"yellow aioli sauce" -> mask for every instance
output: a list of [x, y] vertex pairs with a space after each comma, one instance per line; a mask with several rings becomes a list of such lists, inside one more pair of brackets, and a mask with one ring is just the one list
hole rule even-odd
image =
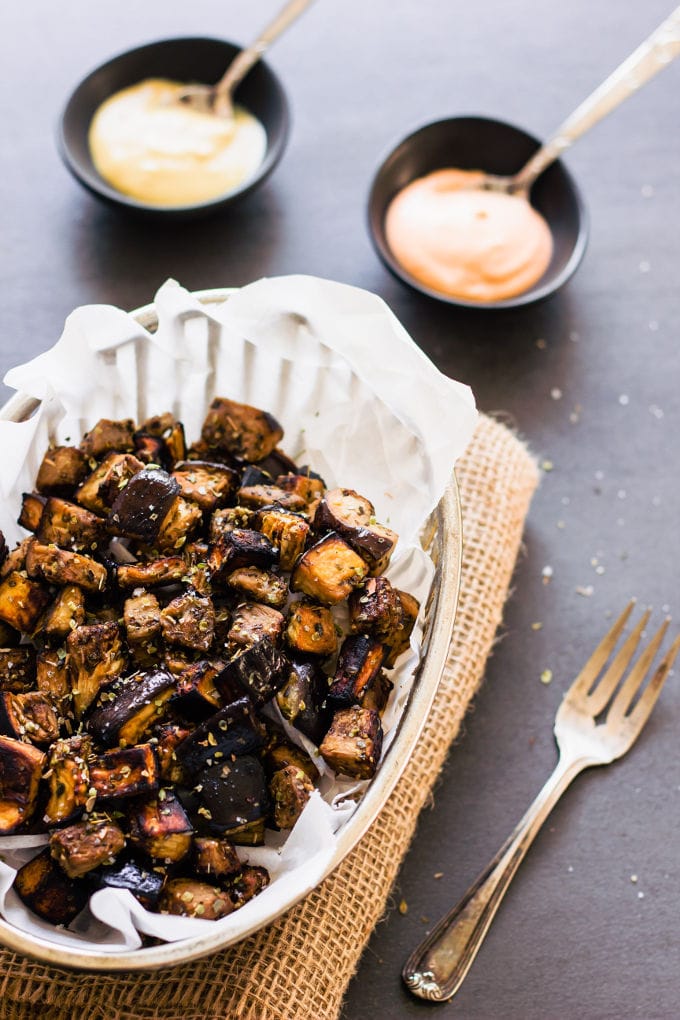
[[180, 83], [161, 79], [148, 79], [112, 95], [97, 110], [90, 126], [89, 143], [93, 162], [100, 175], [118, 191], [152, 206], [169, 207], [201, 203], [228, 193], [252, 176], [264, 158], [267, 143], [265, 129], [253, 115], [241, 107], [236, 106], [234, 122], [228, 121], [175, 101], [184, 86]]
[[482, 172], [444, 169], [415, 180], [398, 193], [388, 208], [385, 225], [387, 242], [394, 256], [404, 269], [420, 283], [444, 295], [482, 303], [497, 301], [523, 293], [539, 280], [547, 268], [552, 254], [552, 237], [547, 223], [525, 198], [481, 189]]

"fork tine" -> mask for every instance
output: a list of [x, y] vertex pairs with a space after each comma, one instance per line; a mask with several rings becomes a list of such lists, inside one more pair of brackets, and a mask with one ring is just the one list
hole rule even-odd
[[571, 685], [568, 695], [582, 696], [587, 694], [613, 650], [620, 634], [626, 623], [635, 604], [635, 600], [633, 599], [596, 648]]
[[678, 635], [655, 672], [635, 707], [628, 718], [629, 723], [637, 733], [642, 729], [650, 715], [658, 698], [662, 688], [680, 648], [680, 635]]
[[611, 665], [587, 699], [588, 709], [594, 718], [605, 708], [616, 688], [626, 668], [632, 659], [640, 640], [643, 631], [648, 622], [651, 612], [648, 608], [617, 654]]
[[668, 617], [662, 624], [634, 665], [621, 688], [617, 693], [609, 710], [607, 720], [615, 724], [623, 719], [646, 676], [653, 660], [660, 646], [670, 621]]

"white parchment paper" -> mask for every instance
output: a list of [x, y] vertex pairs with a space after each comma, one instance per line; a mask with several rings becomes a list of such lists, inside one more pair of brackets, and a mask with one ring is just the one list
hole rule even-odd
[[[208, 402], [217, 394], [268, 409], [284, 426], [283, 448], [297, 463], [306, 463], [323, 476], [329, 486], [344, 485], [363, 493], [375, 504], [377, 518], [399, 533], [400, 540], [387, 576], [424, 603], [432, 580], [432, 563], [419, 547], [418, 533], [448, 484], [453, 466], [471, 438], [477, 416], [470, 389], [442, 375], [415, 344], [385, 304], [373, 294], [348, 286], [301, 275], [261, 280], [233, 293], [226, 302], [204, 304], [173, 281], [163, 284], [155, 298], [159, 329], [150, 334], [127, 313], [107, 305], [78, 307], [68, 318], [61, 338], [49, 351], [7, 373], [6, 384], [41, 401], [38, 411], [25, 423], [0, 421], [0, 525], [10, 546], [25, 535], [16, 523], [22, 492], [30, 491], [48, 442], [75, 443], [100, 417], [142, 419], [170, 409], [184, 423], [189, 442], [199, 437]], [[364, 784], [336, 778], [318, 757], [323, 778], [291, 834], [271, 833], [264, 848], [243, 848], [242, 859], [268, 867], [272, 884], [240, 910], [217, 922], [148, 913], [127, 891], [99, 890], [68, 930], [51, 927], [25, 909], [11, 888], [15, 872], [46, 840], [40, 837], [0, 837], [0, 914], [19, 929], [74, 948], [120, 952], [141, 946], [140, 932], [169, 941], [191, 938], [219, 925], [231, 935], [273, 917], [318, 883], [333, 856], [336, 834], [351, 815]], [[408, 697], [423, 626], [414, 629], [410, 650], [401, 657], [391, 676], [395, 686], [383, 720], [386, 750]]]

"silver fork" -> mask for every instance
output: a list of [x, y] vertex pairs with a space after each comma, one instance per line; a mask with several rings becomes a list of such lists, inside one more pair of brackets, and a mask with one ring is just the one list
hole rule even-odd
[[[670, 622], [667, 618], [624, 678], [624, 674], [634, 655], [651, 612], [646, 611], [599, 680], [599, 676], [613, 652], [634, 605], [632, 601], [594, 651], [564, 697], [556, 715], [554, 731], [560, 755], [556, 768], [510, 837], [455, 907], [439, 921], [431, 933], [413, 952], [403, 967], [402, 976], [410, 991], [418, 997], [434, 1001], [449, 1000], [461, 985], [480, 947], [511, 880], [543, 823], [561, 795], [576, 776], [587, 767], [608, 764], [625, 754], [635, 741], [649, 717], [680, 647], [680, 634], [674, 641], [643, 691], [643, 684]], [[598, 719], [609, 705], [606, 718]]]

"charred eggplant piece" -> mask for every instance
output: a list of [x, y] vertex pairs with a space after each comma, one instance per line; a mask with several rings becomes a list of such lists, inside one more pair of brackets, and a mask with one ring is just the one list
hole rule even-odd
[[170, 468], [175, 462], [183, 460], [186, 456], [186, 442], [183, 424], [175, 419], [171, 413], [153, 416], [141, 424], [140, 432], [163, 439]]
[[194, 858], [194, 867], [198, 875], [205, 876], [208, 880], [217, 881], [234, 875], [241, 870], [241, 862], [232, 842], [225, 838], [209, 837], [195, 837], [193, 846]]
[[314, 524], [317, 530], [327, 529], [341, 535], [361, 556], [370, 566], [372, 575], [381, 573], [386, 567], [398, 540], [398, 535], [384, 525], [378, 524], [375, 518], [375, 508], [369, 500], [352, 489], [336, 488], [326, 492], [315, 513]]
[[116, 569], [116, 577], [119, 587], [123, 589], [133, 589], [139, 587], [155, 587], [181, 581], [186, 574], [187, 564], [181, 556], [169, 556], [150, 561], [131, 564], [119, 564]]
[[335, 654], [338, 646], [338, 637], [334, 620], [330, 611], [327, 607], [302, 600], [292, 604], [289, 611], [285, 634], [286, 642], [291, 649], [304, 655], [327, 656]]
[[247, 648], [257, 643], [266, 637], [276, 645], [282, 633], [284, 625], [284, 617], [278, 610], [257, 603], [247, 602], [238, 605], [234, 611], [231, 620], [231, 626], [227, 634], [230, 645]]
[[198, 720], [204, 719], [209, 715], [213, 714], [222, 707], [222, 699], [215, 685], [215, 679], [224, 667], [224, 662], [212, 662], [205, 660], [200, 660], [186, 668], [179, 676], [173, 704], [181, 715], [189, 719]]
[[317, 745], [321, 742], [332, 721], [333, 709], [328, 698], [330, 681], [313, 662], [292, 662], [287, 680], [276, 696], [278, 706], [284, 718]]
[[161, 895], [159, 904], [160, 912], [175, 915], [215, 920], [226, 916], [235, 909], [233, 902], [227, 893], [211, 884], [186, 878], [175, 878], [168, 881]]
[[240, 504], [255, 509], [276, 505], [293, 512], [306, 510], [307, 505], [303, 497], [294, 492], [289, 491], [275, 484], [261, 484], [249, 486], [241, 486], [238, 491], [237, 498]]
[[255, 512], [247, 507], [236, 506], [219, 509], [215, 511], [210, 518], [209, 539], [211, 544], [217, 543], [222, 535], [229, 531], [236, 529], [252, 530]]
[[116, 681], [99, 694], [96, 706], [87, 721], [88, 730], [103, 746], [112, 747], [118, 744], [124, 747], [138, 744], [165, 712], [167, 703], [175, 692], [175, 677], [166, 670], [156, 669]]
[[15, 694], [0, 691], [0, 733], [13, 738], [26, 740], [40, 747], [46, 747], [59, 737], [59, 725], [56, 713], [51, 703], [42, 693], [33, 691], [22, 694]]
[[171, 601], [160, 613], [161, 628], [164, 640], [169, 644], [176, 644], [182, 647], [206, 653], [210, 648], [213, 640], [215, 620], [212, 600], [208, 597], [200, 595], [192, 589], [187, 589], [184, 593]]
[[72, 879], [79, 878], [103, 864], [111, 864], [125, 846], [125, 838], [119, 826], [111, 820], [86, 820], [56, 831], [51, 834], [49, 844], [51, 856], [59, 865], [67, 876]]
[[131, 856], [122, 856], [117, 859], [114, 864], [102, 867], [97, 875], [98, 887], [103, 888], [125, 889], [132, 893], [145, 909], [154, 911], [158, 908], [160, 896], [165, 882], [165, 875]]
[[76, 585], [67, 585], [59, 591], [55, 600], [48, 609], [42, 621], [40, 629], [50, 640], [59, 641], [65, 640], [73, 629], [84, 624], [85, 620], [85, 599], [82, 589]]
[[108, 517], [109, 525], [120, 535], [136, 539], [148, 544], [153, 544], [157, 537], [162, 523], [166, 515], [180, 491], [179, 483], [170, 475], [158, 467], [146, 467], [138, 472], [123, 486], [113, 502]]
[[118, 623], [110, 622], [87, 625], [75, 628], [68, 637], [66, 644], [69, 657], [69, 668], [71, 679], [74, 711], [77, 718], [81, 719], [85, 711], [93, 703], [101, 688], [124, 672], [126, 661]]
[[39, 691], [48, 698], [62, 717], [67, 718], [73, 717], [71, 702], [72, 698], [70, 674], [66, 655], [62, 649], [51, 649], [47, 648], [38, 654], [36, 662], [36, 685]]
[[353, 589], [361, 584], [368, 573], [368, 565], [343, 538], [336, 534], [329, 534], [306, 551], [299, 559], [293, 571], [290, 584], [291, 590], [303, 592], [312, 598], [326, 605], [334, 605], [346, 599], [351, 593]]
[[48, 544], [53, 543], [70, 551], [93, 553], [106, 547], [107, 537], [104, 523], [100, 517], [78, 504], [56, 497], [50, 497], [46, 502], [36, 532], [39, 541]]
[[43, 851], [20, 868], [15, 878], [13, 886], [17, 894], [27, 907], [44, 920], [56, 925], [68, 925], [84, 908], [89, 898], [90, 888], [86, 881], [77, 882], [69, 879], [63, 871], [52, 858], [50, 848], [46, 847]]
[[252, 566], [267, 570], [278, 562], [278, 552], [266, 536], [254, 530], [234, 528], [222, 534], [210, 548], [208, 558], [208, 565], [214, 580], [227, 575], [239, 567]]
[[289, 766], [293, 766], [305, 774], [313, 784], [319, 780], [319, 772], [313, 761], [303, 749], [287, 739], [284, 733], [275, 731], [270, 736], [270, 740], [263, 753], [262, 758], [267, 775], [271, 779], [276, 772]]
[[69, 738], [55, 741], [50, 749], [46, 777], [49, 792], [49, 796], [44, 812], [43, 821], [50, 827], [74, 820], [85, 807], [90, 797], [90, 785], [88, 759], [92, 752], [92, 740], [87, 734], [78, 734]]
[[241, 907], [269, 885], [270, 879], [268, 871], [263, 867], [258, 866], [244, 865], [239, 873], [225, 883], [225, 887], [237, 909]]
[[44, 507], [46, 501], [44, 497], [34, 493], [23, 493], [21, 511], [17, 521], [19, 525], [27, 530], [35, 533], [38, 530], [43, 513]]
[[352, 704], [359, 704], [364, 696], [379, 676], [385, 656], [385, 647], [370, 635], [361, 634], [346, 636], [339, 654], [335, 674], [328, 695], [330, 701], [337, 707], [346, 707]]
[[31, 645], [21, 645], [13, 648], [0, 648], [0, 691], [16, 693], [22, 693], [31, 689], [36, 681], [36, 651]]
[[395, 588], [401, 605], [401, 621], [399, 627], [384, 639], [388, 652], [384, 665], [391, 668], [399, 656], [409, 648], [410, 637], [419, 612], [419, 603], [411, 594]]
[[197, 504], [185, 499], [181, 496], [177, 496], [163, 519], [155, 544], [160, 551], [169, 552], [180, 549], [185, 546], [192, 535], [201, 524], [203, 516], [201, 508]]
[[47, 450], [39, 468], [36, 481], [36, 487], [42, 494], [68, 497], [72, 495], [76, 487], [81, 483], [88, 473], [87, 457], [77, 447], [69, 446], [54, 446]]
[[88, 556], [63, 549], [51, 544], [47, 545], [36, 540], [31, 545], [26, 558], [26, 570], [30, 578], [41, 578], [50, 583], [60, 586], [68, 586], [75, 585], [90, 593], [99, 593], [105, 589], [107, 582], [107, 571], [105, 566]]
[[376, 771], [382, 747], [382, 728], [379, 714], [372, 710], [355, 705], [336, 712], [329, 730], [319, 748], [319, 752], [329, 766], [337, 773], [359, 779], [371, 779]]
[[147, 432], [137, 430], [134, 435], [134, 455], [146, 465], [152, 465], [159, 466], [168, 472], [173, 467], [165, 442], [162, 437], [154, 436]]
[[227, 586], [241, 595], [251, 599], [256, 602], [265, 604], [279, 609], [285, 606], [288, 595], [288, 586], [286, 580], [280, 576], [270, 571], [265, 571], [253, 566], [241, 567], [229, 574], [226, 580]]
[[270, 541], [279, 552], [279, 567], [285, 571], [291, 571], [298, 557], [304, 550], [310, 530], [308, 522], [299, 514], [274, 506], [270, 506], [259, 510], [255, 517], [256, 526]]
[[181, 803], [172, 789], [162, 787], [156, 796], [133, 803], [129, 813], [130, 839], [133, 845], [154, 859], [169, 864], [179, 862], [185, 858], [191, 849], [193, 829]]
[[363, 693], [360, 703], [363, 708], [372, 709], [382, 715], [387, 704], [390, 694], [393, 689], [394, 685], [383, 669], [368, 688]]
[[119, 493], [125, 486], [144, 466], [141, 461], [132, 454], [110, 452], [99, 466], [94, 469], [76, 489], [74, 496], [76, 502], [97, 514], [106, 516]]
[[255, 706], [262, 705], [271, 699], [286, 681], [289, 662], [284, 654], [276, 648], [271, 640], [265, 637], [255, 644], [244, 650], [228, 662], [224, 669], [216, 678], [215, 682], [219, 691], [226, 693], [235, 682], [248, 693]]
[[197, 726], [189, 736], [176, 747], [175, 752], [178, 762], [191, 773], [196, 773], [205, 766], [230, 760], [232, 757], [251, 753], [263, 744], [265, 736], [263, 726], [255, 714], [252, 703], [246, 695], [232, 701]]
[[4, 579], [0, 585], [0, 619], [18, 631], [32, 633], [42, 613], [50, 601], [50, 594], [42, 584], [25, 576], [14, 569]]
[[215, 764], [199, 772], [197, 788], [202, 806], [198, 810], [198, 814], [203, 817], [213, 832], [223, 833], [267, 816], [269, 809], [269, 798], [265, 773], [259, 760], [250, 754]]
[[0, 834], [10, 834], [31, 817], [36, 807], [39, 783], [45, 758], [45, 754], [33, 745], [5, 736], [0, 736]]
[[308, 474], [296, 473], [288, 473], [277, 476], [276, 485], [291, 494], [295, 494], [304, 500], [306, 513], [313, 519], [317, 507], [325, 492], [325, 485], [319, 477]]
[[217, 396], [212, 402], [202, 428], [201, 438], [207, 445], [249, 462], [259, 461], [268, 456], [275, 448], [283, 436], [283, 429], [272, 415], [252, 406]]
[[197, 504], [204, 511], [212, 511], [219, 507], [225, 506], [233, 497], [239, 484], [239, 476], [236, 471], [226, 465], [213, 462], [196, 460], [194, 461], [183, 461], [176, 464], [173, 471], [173, 478], [178, 482], [182, 495], [187, 499]]
[[108, 751], [92, 759], [89, 764], [91, 788], [87, 808], [88, 812], [93, 809], [95, 799], [116, 800], [153, 793], [157, 789], [160, 771], [158, 761], [151, 745], [147, 743], [127, 748], [120, 748]]
[[8, 551], [3, 535], [2, 543], [0, 547], [2, 551], [2, 560], [0, 568], [0, 578], [4, 579], [14, 572], [21, 572], [25, 570], [25, 564], [27, 552], [35, 540], [34, 536], [29, 536], [25, 538], [20, 542], [10, 551]]
[[270, 792], [273, 805], [273, 820], [278, 829], [292, 829], [300, 816], [314, 789], [313, 784], [305, 773], [294, 766], [288, 766], [275, 772], [270, 782]]
[[89, 458], [93, 457], [97, 459], [112, 451], [121, 452], [128, 452], [134, 450], [134, 424], [131, 418], [117, 421], [101, 418], [84, 436], [80, 444], [81, 451]]
[[386, 577], [367, 578], [363, 586], [351, 593], [349, 600], [350, 628], [353, 633], [361, 633], [372, 634], [387, 644], [402, 626], [403, 618], [401, 602], [397, 591]]

